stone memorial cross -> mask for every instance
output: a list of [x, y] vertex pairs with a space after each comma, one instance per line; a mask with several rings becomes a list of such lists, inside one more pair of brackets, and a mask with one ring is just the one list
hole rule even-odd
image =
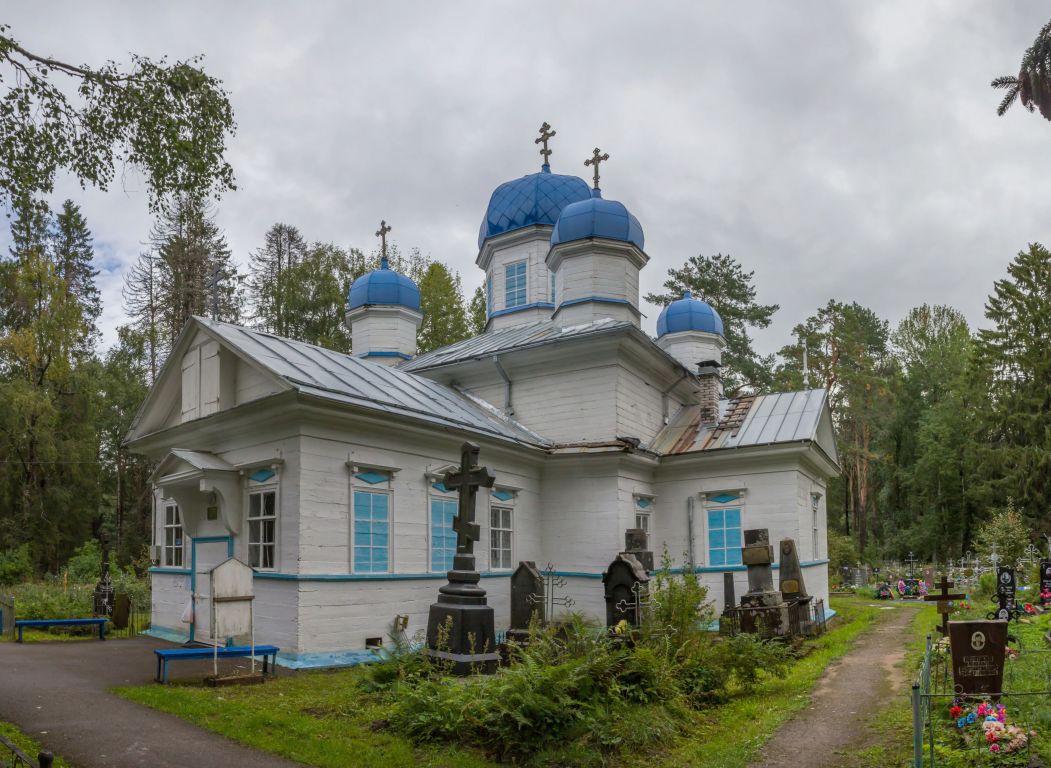
[[967, 596], [963, 594], [949, 594], [948, 590], [955, 585], [943, 575], [941, 581], [934, 585], [940, 590], [940, 594], [929, 594], [922, 598], [926, 601], [937, 601], [937, 609], [942, 618], [942, 624], [938, 629], [944, 637], [949, 635], [948, 617], [951, 612], [950, 600], [963, 600]]
[[480, 536], [480, 526], [474, 522], [477, 490], [482, 487], [491, 488], [494, 484], [495, 480], [486, 467], [477, 467], [480, 451], [479, 447], [472, 443], [465, 443], [462, 450], [460, 470], [446, 474], [443, 479], [443, 484], [446, 488], [459, 490], [459, 498], [458, 511], [452, 525], [453, 529], [457, 534], [457, 555], [473, 555], [473, 546]]

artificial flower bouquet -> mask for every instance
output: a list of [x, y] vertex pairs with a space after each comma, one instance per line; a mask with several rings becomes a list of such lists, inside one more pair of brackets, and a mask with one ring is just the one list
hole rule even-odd
[[1009, 721], [1005, 704], [977, 703], [956, 699], [951, 706], [949, 712], [960, 747], [968, 751], [977, 749], [985, 752], [993, 763], [1001, 765], [1028, 765], [1029, 740], [1037, 735], [1035, 730], [1028, 730]]

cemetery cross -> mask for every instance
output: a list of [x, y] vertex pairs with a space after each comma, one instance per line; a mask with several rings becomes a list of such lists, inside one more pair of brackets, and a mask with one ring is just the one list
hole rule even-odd
[[548, 144], [549, 139], [556, 135], [556, 131], [552, 130], [550, 125], [545, 121], [539, 129], [540, 135], [534, 142], [536, 144], [542, 144], [543, 146], [540, 152], [543, 158], [543, 166], [550, 166], [549, 158], [553, 151], [549, 149]]
[[496, 480], [485, 467], [477, 467], [480, 450], [477, 445], [468, 442], [463, 444], [460, 471], [447, 473], [442, 482], [446, 488], [459, 490], [459, 498], [458, 511], [452, 526], [457, 535], [457, 555], [471, 555], [473, 560], [473, 545], [480, 537], [480, 526], [474, 522], [477, 490], [481, 487], [491, 488]]
[[967, 596], [963, 594], [949, 594], [948, 590], [955, 585], [943, 575], [941, 581], [933, 586], [941, 590], [939, 594], [929, 594], [922, 598], [926, 601], [937, 601], [937, 608], [942, 617], [942, 626], [937, 628], [943, 636], [948, 637], [949, 631], [948, 627], [949, 615], [952, 611], [948, 601], [953, 600], [963, 600]]

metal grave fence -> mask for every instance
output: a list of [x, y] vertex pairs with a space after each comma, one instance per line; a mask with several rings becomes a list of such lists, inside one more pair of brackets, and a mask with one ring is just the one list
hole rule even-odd
[[47, 751], [40, 751], [35, 760], [0, 733], [0, 768], [51, 768], [53, 764], [53, 754]]
[[1051, 739], [1051, 649], [1035, 648], [1010, 649], [1004, 664], [1002, 691], [998, 694], [971, 694], [964, 697], [955, 690], [952, 674], [952, 664], [947, 641], [936, 644], [928, 634], [925, 649], [911, 692], [913, 751], [912, 768], [935, 768], [947, 750], [974, 751], [973, 765], [985, 765], [991, 744], [984, 738], [973, 738], [969, 744], [961, 735], [950, 714], [950, 709], [955, 702], [964, 699], [973, 704], [985, 701], [1005, 704], [1008, 722], [1021, 728], [1027, 735], [1023, 749], [1028, 762], [1037, 742], [1042, 745]]

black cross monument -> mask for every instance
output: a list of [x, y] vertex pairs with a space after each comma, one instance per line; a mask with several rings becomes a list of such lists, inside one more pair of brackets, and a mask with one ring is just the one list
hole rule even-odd
[[449, 583], [440, 588], [438, 601], [430, 606], [427, 630], [427, 654], [433, 658], [450, 664], [453, 674], [466, 675], [474, 672], [493, 673], [498, 665], [499, 655], [496, 651], [494, 611], [487, 603], [485, 590], [479, 586], [480, 576], [475, 567], [474, 542], [478, 540], [480, 531], [475, 521], [476, 492], [480, 488], [491, 488], [495, 480], [486, 467], [478, 466], [480, 450], [477, 445], [466, 441], [462, 447], [460, 469], [445, 475], [443, 481], [444, 487], [459, 490], [458, 513], [452, 525], [457, 534], [457, 547], [452, 570], [447, 573]]

